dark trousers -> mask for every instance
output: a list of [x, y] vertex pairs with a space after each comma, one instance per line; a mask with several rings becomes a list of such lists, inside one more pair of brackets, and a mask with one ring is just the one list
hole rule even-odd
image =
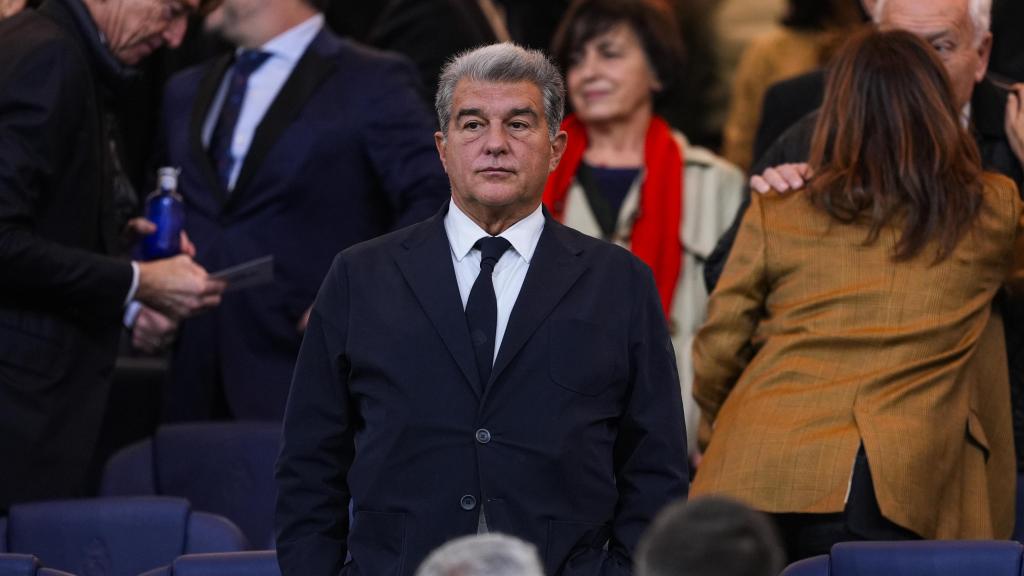
[[918, 535], [890, 521], [882, 516], [871, 479], [870, 469], [862, 446], [858, 452], [855, 463], [849, 497], [844, 512], [832, 514], [804, 514], [798, 513], [770, 514], [778, 527], [790, 563], [816, 555], [828, 554], [833, 544], [840, 542], [872, 540], [910, 540], [921, 539]]

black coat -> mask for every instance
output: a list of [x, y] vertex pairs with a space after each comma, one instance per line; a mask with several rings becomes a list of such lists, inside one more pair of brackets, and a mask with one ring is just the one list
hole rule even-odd
[[117, 231], [110, 198], [111, 164], [105, 143], [102, 108], [106, 89], [123, 71], [99, 40], [95, 25], [79, 0], [50, 0], [37, 11], [30, 9], [0, 23], [0, 293], [0, 463], [0, 509], [16, 501], [77, 495], [93, 451], [107, 397], [108, 380], [116, 351], [120, 314], [131, 283], [131, 265], [109, 256]]
[[631, 557], [641, 533], [660, 508], [688, 491], [683, 414], [672, 347], [650, 270], [625, 250], [583, 235], [548, 218], [506, 328], [489, 380], [480, 382], [441, 212], [432, 219], [352, 247], [338, 255], [320, 290], [300, 353], [289, 398], [278, 465], [277, 548], [283, 575], [340, 574], [347, 576], [411, 575], [429, 552], [453, 537], [476, 533], [481, 504], [490, 530], [511, 534], [536, 544], [549, 576], [625, 576], [632, 573]]

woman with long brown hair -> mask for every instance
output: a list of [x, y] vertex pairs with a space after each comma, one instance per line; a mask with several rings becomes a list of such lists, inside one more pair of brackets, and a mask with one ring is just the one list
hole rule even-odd
[[[991, 299], [1012, 274], [1024, 207], [1011, 180], [982, 171], [975, 143], [961, 123], [948, 77], [931, 48], [910, 33], [895, 31], [860, 34], [840, 51], [830, 75], [812, 146], [813, 177], [805, 193], [754, 197], [720, 282], [709, 303], [709, 316], [694, 342], [695, 392], [710, 431], [706, 452], [690, 494], [725, 493], [772, 514], [782, 530], [792, 560], [824, 552], [836, 541], [867, 539], [1008, 537], [1008, 520], [988, 506], [994, 466], [1005, 466], [1006, 482], [1013, 484], [1013, 463], [1007, 376], [993, 378], [976, 359], [990, 341]], [[978, 397], [1006, 396], [1003, 406], [981, 405]], [[1006, 414], [977, 417], [987, 409]]]

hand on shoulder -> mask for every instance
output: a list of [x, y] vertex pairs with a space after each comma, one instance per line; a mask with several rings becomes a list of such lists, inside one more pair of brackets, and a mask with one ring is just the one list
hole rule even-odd
[[761, 194], [766, 194], [773, 191], [779, 193], [800, 190], [805, 186], [806, 182], [813, 174], [808, 163], [788, 163], [766, 169], [762, 174], [752, 176], [749, 183], [751, 188]]

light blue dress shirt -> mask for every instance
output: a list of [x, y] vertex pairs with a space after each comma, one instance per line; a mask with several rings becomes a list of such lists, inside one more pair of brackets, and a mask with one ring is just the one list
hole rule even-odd
[[[324, 25], [323, 14], [317, 14], [303, 22], [280, 34], [261, 46], [259, 50], [270, 53], [270, 58], [249, 77], [247, 89], [231, 144], [231, 154], [234, 161], [229, 179], [229, 190], [233, 190], [256, 130], [270, 106], [291, 74], [297, 63]], [[205, 121], [202, 133], [204, 148], [208, 148], [210, 140], [226, 94], [230, 74], [225, 74]]]

